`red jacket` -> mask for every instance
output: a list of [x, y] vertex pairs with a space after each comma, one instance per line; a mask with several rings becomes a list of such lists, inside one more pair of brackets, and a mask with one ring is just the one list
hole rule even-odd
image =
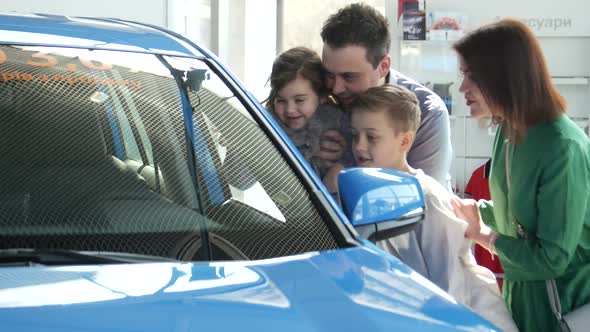
[[[491, 200], [491, 197], [489, 189], [489, 178], [491, 163], [491, 158], [486, 163], [477, 168], [472, 174], [465, 188], [466, 197], [470, 197], [476, 200], [484, 199], [485, 200]], [[476, 244], [474, 250], [474, 255], [478, 264], [487, 268], [495, 274], [500, 290], [502, 289], [503, 277], [503, 272], [504, 272], [499, 259], [496, 255], [493, 256], [484, 248]]]

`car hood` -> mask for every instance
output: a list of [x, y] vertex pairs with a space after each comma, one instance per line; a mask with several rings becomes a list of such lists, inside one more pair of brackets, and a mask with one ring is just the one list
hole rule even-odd
[[425, 279], [394, 258], [386, 256], [377, 249], [359, 247], [258, 261], [240, 262], [182, 263], [162, 263], [49, 267], [0, 267], [0, 321], [4, 330], [11, 331], [206, 331], [210, 330], [307, 331], [356, 330], [361, 331], [395, 330], [410, 331], [490, 331], [494, 327], [460, 305]]

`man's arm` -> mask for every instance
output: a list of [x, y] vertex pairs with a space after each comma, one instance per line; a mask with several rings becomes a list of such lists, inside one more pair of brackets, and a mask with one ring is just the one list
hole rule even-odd
[[342, 134], [337, 130], [332, 129], [321, 133], [320, 140], [320, 149], [319, 156], [327, 166], [333, 166], [337, 164], [344, 155], [347, 148], [346, 140]]
[[447, 179], [452, 159], [452, 148], [450, 136], [450, 128], [448, 110], [442, 99], [429, 89], [419, 83], [396, 71], [391, 70], [389, 79], [389, 83], [401, 85], [415, 93], [420, 103], [421, 117], [420, 125], [416, 133], [415, 140], [411, 149], [408, 154], [407, 159], [410, 166], [421, 169], [428, 175], [434, 178], [446, 188], [450, 189]]
[[446, 188], [449, 187], [447, 177], [450, 169], [452, 154], [452, 149], [450, 139], [449, 116], [445, 109], [436, 108], [430, 110], [422, 111], [422, 119], [416, 134], [416, 138], [408, 154], [407, 158], [409, 165], [415, 168], [421, 169], [428, 175], [434, 178]]

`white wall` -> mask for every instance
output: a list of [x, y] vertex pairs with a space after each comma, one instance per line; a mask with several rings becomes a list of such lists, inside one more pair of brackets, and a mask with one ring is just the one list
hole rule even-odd
[[508, 17], [526, 20], [538, 37], [544, 50], [552, 75], [557, 76], [580, 75], [590, 76], [590, 61], [586, 60], [590, 50], [590, 21], [587, 16], [590, 11], [590, 1], [584, 0], [496, 0], [492, 1], [484, 0], [459, 1], [454, 0], [432, 0], [427, 2], [428, 10], [456, 11], [466, 13], [469, 17], [470, 26], [476, 26], [486, 23], [492, 19]]
[[550, 18], [551, 19], [562, 19], [571, 20], [571, 25], [557, 27], [545, 21], [541, 28], [536, 25], [531, 27], [536, 31], [538, 36], [588, 36], [590, 31], [590, 20], [587, 19], [587, 14], [590, 9], [590, 3], [586, 0], [492, 0], [463, 0], [459, 1], [455, 0], [426, 0], [427, 10], [458, 11], [469, 15], [470, 21], [475, 25], [479, 25], [497, 17], [510, 17], [520, 19], [534, 20]]
[[245, 19], [244, 34], [244, 81], [248, 89], [260, 100], [266, 99], [271, 88], [265, 86], [270, 74], [273, 62], [276, 55], [276, 33], [277, 29], [276, 20], [276, 0], [245, 0], [245, 10], [244, 15]]
[[[265, 85], [273, 61], [276, 55], [276, 0], [106, 0], [95, 2], [76, 0], [19, 0], [11, 1], [3, 0], [0, 4], [0, 11], [8, 12], [13, 11], [24, 13], [40, 13], [75, 16], [107, 17], [124, 19], [148, 23], [168, 28], [184, 35], [214, 51], [220, 58], [238, 77], [253, 94], [260, 100], [264, 99], [268, 93], [268, 89]], [[211, 10], [212, 5], [217, 5], [218, 13]]]
[[[277, 29], [276, 8], [276, 0], [168, 0], [170, 5], [169, 22], [170, 28], [200, 43], [215, 53], [259, 100], [265, 99], [269, 90], [265, 85], [276, 54], [276, 33]], [[208, 22], [209, 26], [207, 31], [203, 32], [203, 24], [195, 24], [196, 21]], [[210, 32], [210, 36], [202, 35]]]
[[61, 15], [78, 16], [107, 17], [131, 20], [158, 25], [158, 26], [167, 27], [167, 0], [101, 0], [97, 2], [74, 0], [19, 0], [11, 1], [3, 0], [0, 5], [0, 10], [4, 12], [16, 11], [22, 13], [40, 13]]
[[[590, 52], [590, 21], [586, 17], [590, 10], [590, 1], [584, 0], [493, 0], [426, 0], [427, 13], [431, 11], [458, 12], [467, 16], [467, 28], [474, 28], [498, 18], [510, 17], [525, 20], [536, 34], [543, 49], [551, 75], [559, 77], [555, 82], [557, 87], [568, 102], [568, 115], [582, 127], [590, 126], [590, 86], [587, 81], [590, 76], [590, 62], [587, 57]], [[451, 49], [452, 42], [416, 42], [410, 43], [400, 41], [400, 26], [393, 19], [392, 25], [394, 40], [392, 52], [394, 56], [394, 66], [410, 76], [422, 82], [455, 82], [450, 88], [454, 99], [451, 129], [454, 154], [452, 174], [457, 190], [462, 191], [473, 171], [490, 157], [494, 134], [488, 130], [486, 123], [477, 121], [469, 117], [469, 111], [462, 96], [458, 90], [460, 79], [457, 73], [457, 62], [455, 53]]]
[[194, 41], [198, 42], [201, 47], [211, 48], [212, 40], [212, 9], [210, 0], [167, 0], [167, 27], [172, 30]]
[[214, 42], [211, 48], [218, 56], [244, 84], [247, 89], [260, 101], [266, 99], [269, 89], [266, 84], [276, 53], [277, 9], [276, 0], [213, 0], [212, 6], [217, 6], [212, 16], [212, 21], [214, 34], [212, 38]]

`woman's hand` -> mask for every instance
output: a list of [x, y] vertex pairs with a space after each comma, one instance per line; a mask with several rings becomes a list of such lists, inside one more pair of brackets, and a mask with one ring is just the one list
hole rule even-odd
[[475, 241], [489, 249], [489, 240], [492, 230], [484, 224], [476, 201], [472, 199], [463, 199], [453, 195], [451, 198], [451, 203], [457, 217], [464, 220], [469, 224], [465, 232], [465, 237], [466, 237]]

